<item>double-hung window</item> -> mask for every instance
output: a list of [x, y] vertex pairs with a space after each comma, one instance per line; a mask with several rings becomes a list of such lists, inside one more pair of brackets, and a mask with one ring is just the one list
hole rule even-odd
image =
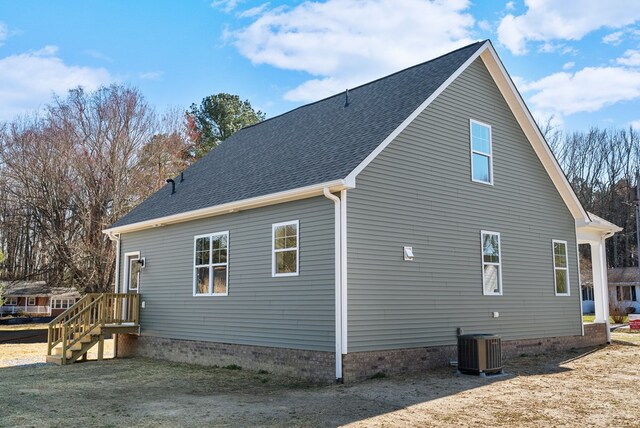
[[7, 303], [5, 303], [9, 306], [17, 306], [18, 302], [18, 299], [15, 297], [11, 297], [7, 299]]
[[637, 297], [636, 290], [635, 286], [617, 286], [616, 289], [617, 295], [617, 299], [619, 302], [628, 301], [634, 302], [637, 301]]
[[34, 297], [28, 297], [27, 302], [28, 306], [35, 306], [36, 304], [36, 298]]
[[471, 168], [472, 181], [492, 185], [493, 183], [493, 166], [492, 143], [491, 126], [472, 120], [470, 120]]
[[229, 232], [225, 231], [204, 235], [194, 237], [194, 296], [224, 296], [228, 295], [228, 273]]
[[299, 221], [297, 220], [272, 225], [272, 277], [287, 276], [297, 276], [299, 271]]
[[501, 255], [500, 234], [496, 232], [481, 231], [482, 257], [483, 295], [502, 295], [501, 259]]
[[558, 296], [564, 296], [569, 295], [569, 278], [567, 256], [567, 242], [559, 240], [552, 240], [553, 248], [553, 263], [554, 271], [555, 293]]
[[594, 301], [594, 290], [592, 286], [582, 286], [582, 300], [585, 301]]

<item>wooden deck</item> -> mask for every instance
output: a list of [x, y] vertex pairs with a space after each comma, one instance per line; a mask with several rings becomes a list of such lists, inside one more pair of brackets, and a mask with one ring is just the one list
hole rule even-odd
[[98, 344], [98, 361], [103, 359], [104, 340], [114, 334], [120, 334], [139, 333], [139, 295], [135, 293], [104, 293], [86, 295], [70, 308], [53, 320], [48, 327], [48, 344], [46, 361], [62, 365], [72, 363], [85, 356], [89, 349]]

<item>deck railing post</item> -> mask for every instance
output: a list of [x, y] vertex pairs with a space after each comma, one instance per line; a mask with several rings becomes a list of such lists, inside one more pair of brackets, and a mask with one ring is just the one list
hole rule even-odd
[[47, 351], [47, 355], [49, 356], [51, 355], [52, 347], [52, 327], [50, 323], [48, 326], [48, 332]]
[[63, 336], [62, 339], [62, 365], [66, 364], [67, 350], [67, 344], [68, 340], [67, 333], [67, 326], [66, 322], [63, 326], [62, 331]]

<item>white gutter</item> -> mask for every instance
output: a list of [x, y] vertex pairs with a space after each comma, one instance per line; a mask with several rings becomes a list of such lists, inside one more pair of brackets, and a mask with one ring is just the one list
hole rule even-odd
[[341, 213], [342, 215], [341, 204], [341, 199], [331, 193], [330, 188], [326, 187], [323, 190], [324, 196], [334, 202], [335, 234], [335, 326], [335, 356], [336, 382], [342, 382], [343, 375], [342, 370], [342, 271], [341, 267], [342, 255]]
[[329, 188], [332, 191], [341, 191], [341, 190], [354, 187], [355, 183], [341, 179], [333, 181], [289, 190], [209, 207], [139, 222], [111, 228], [103, 230], [104, 234], [130, 232], [140, 230], [193, 220], [218, 215], [270, 205], [316, 196], [322, 195], [325, 188]]
[[119, 292], [119, 288], [120, 266], [120, 234], [111, 232], [109, 231], [108, 236], [111, 241], [116, 241], [116, 256], [115, 279], [115, 288], [114, 292], [117, 293]]

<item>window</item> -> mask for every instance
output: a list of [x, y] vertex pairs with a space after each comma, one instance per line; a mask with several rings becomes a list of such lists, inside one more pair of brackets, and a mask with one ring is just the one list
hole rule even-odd
[[27, 305], [30, 306], [35, 306], [36, 304], [36, 298], [34, 297], [28, 297], [27, 301]]
[[18, 303], [18, 299], [15, 297], [9, 297], [6, 302], [7, 305], [12, 306], [16, 306]]
[[472, 181], [491, 185], [493, 184], [492, 157], [492, 148], [491, 127], [476, 121], [470, 119], [471, 160], [471, 167]]
[[636, 301], [637, 299], [636, 290], [635, 286], [617, 286], [616, 289], [617, 295], [617, 299], [619, 302], [626, 301]]
[[272, 225], [272, 277], [285, 276], [297, 276], [299, 264], [299, 247], [298, 243], [299, 239], [299, 223], [297, 220], [288, 222], [275, 224]]
[[194, 240], [194, 296], [224, 296], [228, 295], [228, 251], [229, 231], [224, 231], [206, 235], [196, 236]]
[[483, 282], [483, 295], [502, 295], [501, 260], [500, 234], [496, 232], [481, 231]]
[[556, 295], [569, 295], [569, 278], [567, 256], [567, 242], [565, 241], [553, 240], [553, 262], [554, 270], [555, 292]]
[[75, 303], [75, 299], [58, 299], [53, 301], [52, 306], [55, 309], [67, 309], [71, 307]]
[[592, 286], [583, 286], [582, 289], [582, 300], [585, 301], [594, 301], [594, 290]]

